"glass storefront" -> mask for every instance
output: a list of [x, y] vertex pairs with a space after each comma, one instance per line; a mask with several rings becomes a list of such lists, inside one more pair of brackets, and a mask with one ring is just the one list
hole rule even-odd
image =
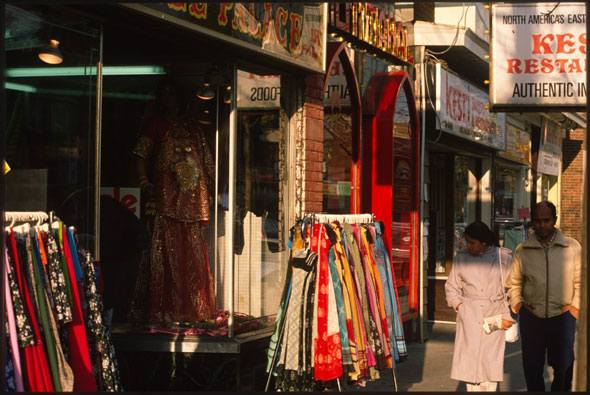
[[455, 182], [454, 189], [455, 193], [454, 206], [454, 253], [465, 247], [464, 232], [465, 227], [476, 220], [476, 210], [478, 202], [477, 180], [478, 180], [476, 169], [477, 163], [476, 159], [458, 155], [455, 158]]
[[327, 88], [325, 93], [323, 153], [324, 157], [323, 169], [323, 213], [338, 213], [347, 214], [351, 213], [351, 167], [353, 151], [352, 135], [351, 103], [349, 91], [341, 62], [338, 58], [334, 63], [331, 70], [327, 74]]
[[401, 314], [405, 314], [410, 312], [408, 297], [412, 286], [413, 271], [411, 266], [413, 262], [412, 255], [412, 231], [415, 227], [413, 212], [415, 196], [415, 182], [417, 175], [411, 163], [415, 160], [414, 153], [415, 145], [413, 128], [411, 124], [407, 96], [402, 88], [398, 97], [394, 115], [393, 130], [393, 142], [394, 164], [393, 172], [392, 227], [392, 263], [395, 273], [397, 290], [400, 301]]
[[[65, 8], [7, 5], [6, 59], [7, 94], [6, 159], [12, 170], [7, 176], [6, 211], [52, 211], [68, 225], [76, 227], [80, 238], [92, 252], [96, 238], [94, 218], [100, 217], [99, 251], [105, 309], [111, 313], [113, 325], [149, 324], [152, 331], [163, 326], [202, 334], [226, 336], [232, 319], [236, 335], [273, 324], [284, 282], [289, 219], [287, 195], [288, 165], [288, 95], [281, 96], [282, 78], [277, 73], [261, 72], [248, 65], [238, 70], [239, 60], [212, 56], [220, 50], [213, 44], [199, 44], [200, 51], [194, 51], [198, 37], [183, 41], [161, 33], [157, 38], [126, 25], [124, 14], [102, 25], [104, 58], [100, 76], [101, 26]], [[45, 64], [37, 54], [51, 44], [50, 40], [60, 41], [52, 47], [61, 51], [61, 64]], [[95, 213], [95, 184], [100, 179], [100, 214]], [[162, 24], [157, 29], [173, 29]]]
[[64, 222], [76, 224], [81, 243], [92, 252], [95, 232], [94, 225], [94, 203], [96, 124], [97, 63], [99, 59], [100, 27], [96, 24], [70, 12], [53, 13], [48, 6], [19, 6], [6, 4], [6, 30], [5, 37], [6, 59], [6, 100], [7, 122], [5, 126], [6, 160], [12, 170], [6, 176], [5, 211], [55, 211]]

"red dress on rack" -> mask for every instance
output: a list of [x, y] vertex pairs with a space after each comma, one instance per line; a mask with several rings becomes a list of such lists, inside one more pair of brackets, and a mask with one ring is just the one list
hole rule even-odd
[[18, 285], [25, 307], [27, 313], [31, 321], [31, 325], [34, 333], [35, 344], [30, 346], [24, 347], [23, 351], [24, 355], [25, 367], [24, 371], [27, 383], [31, 392], [52, 392], [54, 390], [46, 354], [41, 338], [38, 324], [31, 300], [31, 295], [29, 291], [26, 279], [22, 270], [15, 239], [14, 233], [11, 229], [10, 238], [10, 246], [13, 258]]
[[98, 391], [91, 364], [85, 325], [80, 302], [80, 297], [68, 241], [65, 225], [62, 224], [62, 229], [59, 231], [62, 233], [63, 245], [59, 244], [66, 259], [71, 290], [72, 300], [72, 322], [68, 324], [68, 340], [69, 362], [74, 374], [74, 391], [84, 391], [93, 392]]

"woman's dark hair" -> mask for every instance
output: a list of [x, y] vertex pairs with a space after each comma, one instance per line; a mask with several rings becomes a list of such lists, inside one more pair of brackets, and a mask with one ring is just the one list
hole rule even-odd
[[464, 234], [483, 243], [490, 245], [499, 245], [495, 233], [490, 230], [488, 226], [484, 223], [480, 221], [476, 221], [465, 227]]
[[158, 82], [155, 88], [155, 100], [156, 112], [162, 111], [162, 99], [165, 94], [172, 94], [176, 97], [178, 101], [178, 105], [181, 110], [185, 111], [188, 104], [188, 95], [184, 85], [177, 79], [173, 77], [167, 76]]

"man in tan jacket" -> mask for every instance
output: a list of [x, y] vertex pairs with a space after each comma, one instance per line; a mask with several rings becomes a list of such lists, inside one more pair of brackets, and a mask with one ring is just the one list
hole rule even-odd
[[574, 239], [566, 236], [555, 226], [557, 218], [555, 205], [546, 200], [535, 205], [532, 211], [532, 219], [534, 232], [529, 239], [524, 241], [516, 248], [508, 281], [510, 304], [513, 311], [520, 314], [520, 325], [523, 365], [528, 391], [545, 391], [543, 372], [546, 354], [548, 363], [554, 370], [554, 379], [551, 387], [551, 391], [569, 391], [572, 383], [576, 321], [579, 315], [581, 274], [581, 245]]

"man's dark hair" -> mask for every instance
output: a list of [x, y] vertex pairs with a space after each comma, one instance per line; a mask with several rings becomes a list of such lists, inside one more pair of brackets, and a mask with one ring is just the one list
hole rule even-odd
[[494, 233], [489, 228], [486, 224], [480, 221], [476, 221], [465, 227], [464, 234], [483, 243], [490, 245], [498, 245], [496, 237]]
[[545, 200], [538, 203], [532, 207], [531, 213], [531, 217], [534, 221], [536, 213], [536, 209], [539, 207], [546, 207], [550, 209], [552, 214], [552, 218], [556, 218], [556, 207], [552, 202], [548, 201]]

